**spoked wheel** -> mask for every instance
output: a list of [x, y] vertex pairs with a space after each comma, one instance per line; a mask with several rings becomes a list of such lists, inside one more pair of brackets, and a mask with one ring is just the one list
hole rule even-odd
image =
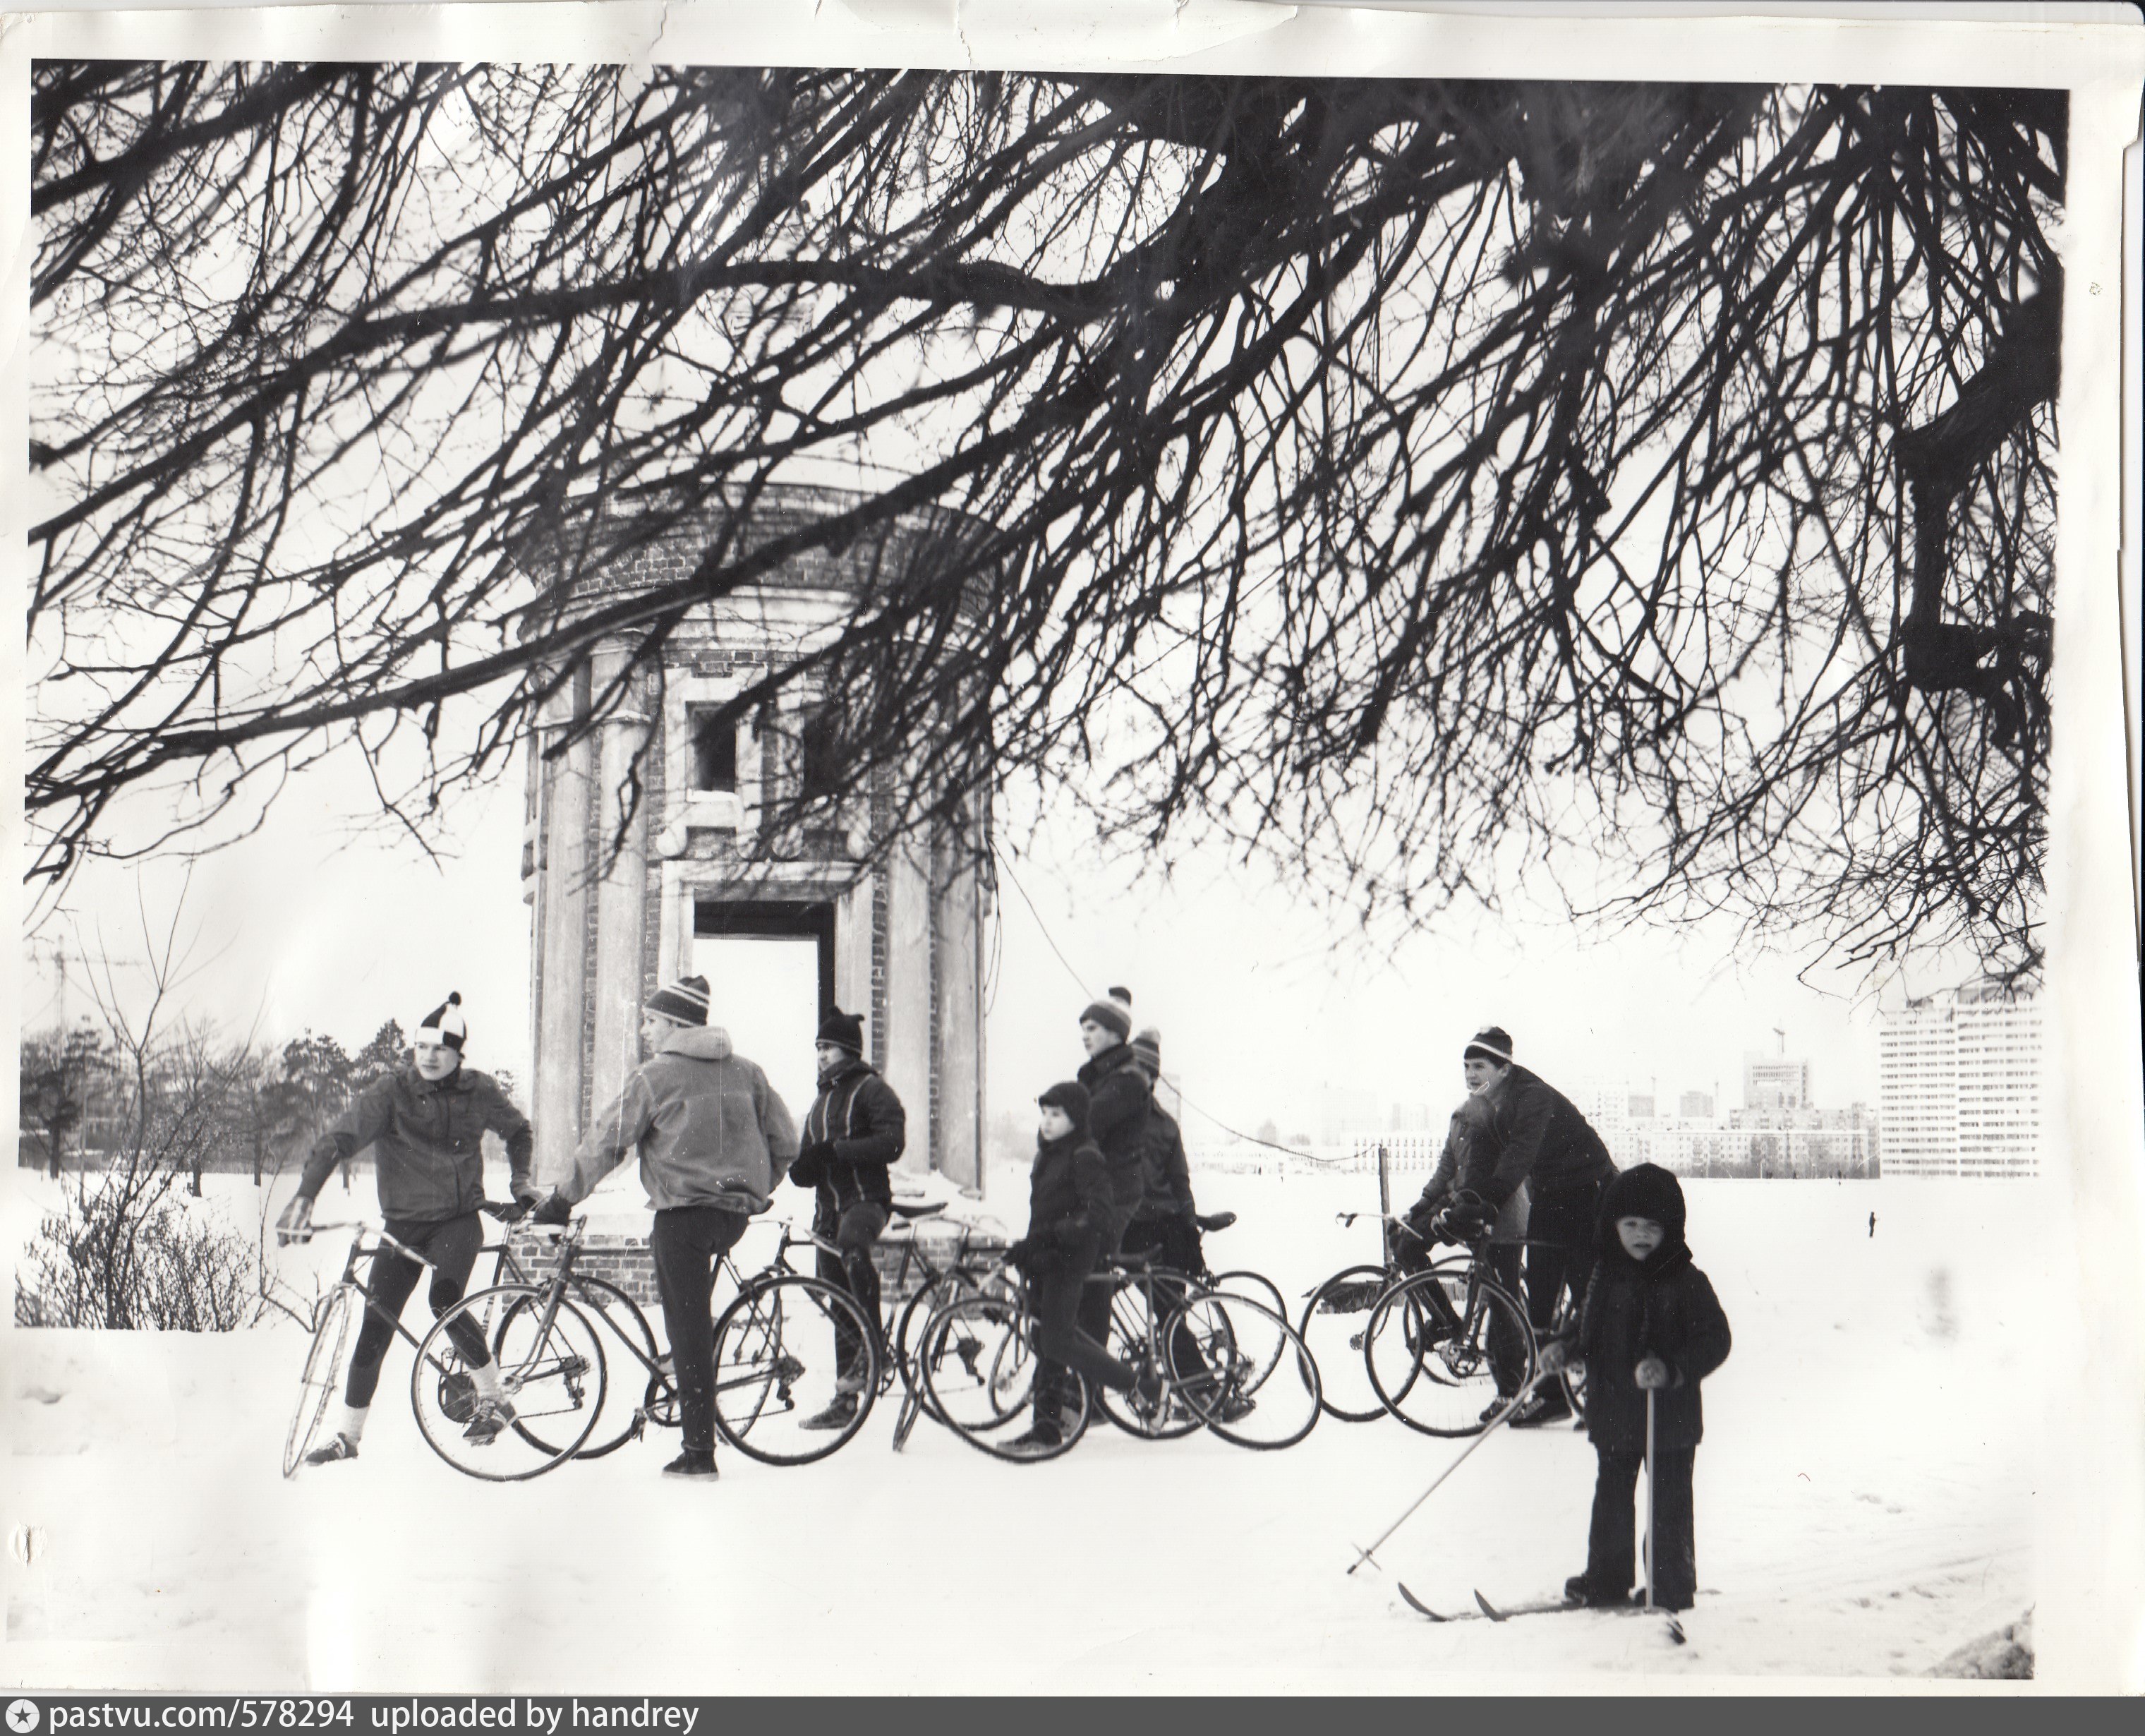
[[1388, 1284], [1388, 1273], [1382, 1266], [1365, 1265], [1346, 1268], [1333, 1275], [1312, 1292], [1306, 1304], [1296, 1330], [1317, 1362], [1321, 1379], [1322, 1407], [1328, 1415], [1347, 1422], [1369, 1422], [1387, 1414], [1371, 1380], [1365, 1355], [1366, 1336], [1372, 1309]]
[[[615, 1360], [621, 1369], [654, 1361], [658, 1355], [651, 1330], [626, 1295], [603, 1281], [576, 1278], [573, 1294], [582, 1302], [582, 1312], [600, 1333], [629, 1348], [625, 1357], [614, 1347], [605, 1353], [606, 1372]], [[605, 1411], [600, 1410], [574, 1456], [591, 1460], [611, 1453], [639, 1432], [640, 1413], [625, 1409], [623, 1395]], [[544, 1292], [529, 1292], [512, 1298], [502, 1311], [492, 1340], [495, 1357], [507, 1357], [516, 1334], [535, 1333], [538, 1323], [530, 1312], [545, 1307]], [[515, 1429], [540, 1450], [557, 1450], [559, 1442], [580, 1425], [578, 1415], [543, 1416], [517, 1404]], [[474, 1389], [461, 1402], [465, 1422], [474, 1411]], [[604, 1398], [610, 1398], [606, 1379]]]
[[[1112, 1292], [1107, 1349], [1112, 1356], [1132, 1367], [1136, 1374], [1152, 1373], [1174, 1379], [1169, 1356], [1151, 1316], [1157, 1306], [1172, 1320], [1180, 1315], [1187, 1291], [1185, 1281], [1156, 1276], [1151, 1293], [1146, 1283], [1122, 1283]], [[1130, 1393], [1100, 1387], [1093, 1395], [1102, 1415], [1114, 1425], [1142, 1439], [1176, 1440], [1196, 1433], [1206, 1422], [1205, 1411], [1172, 1390], [1157, 1410], [1148, 1413], [1135, 1404]], [[1187, 1336], [1184, 1347], [1190, 1365], [1197, 1365], [1198, 1350]]]
[[1534, 1373], [1535, 1346], [1523, 1309], [1503, 1288], [1457, 1266], [1421, 1273], [1386, 1291], [1373, 1309], [1366, 1331], [1365, 1359], [1371, 1380], [1387, 1409], [1409, 1425], [1427, 1434], [1451, 1437], [1477, 1434], [1495, 1414], [1501, 1395], [1518, 1390]]
[[[873, 1328], [850, 1296], [816, 1278], [793, 1274], [749, 1286], [726, 1309], [714, 1327], [714, 1427], [726, 1441], [749, 1456], [775, 1465], [796, 1465], [824, 1459], [854, 1437], [867, 1420], [878, 1394], [878, 1374]], [[842, 1380], [845, 1357], [853, 1374], [849, 1382]]]
[[[596, 1327], [569, 1301], [550, 1304], [545, 1291], [509, 1285], [475, 1292], [443, 1315], [422, 1341], [412, 1373], [412, 1402], [422, 1434], [440, 1455], [465, 1474], [486, 1480], [520, 1480], [541, 1475], [575, 1454], [595, 1427], [607, 1389], [606, 1364]], [[510, 1417], [494, 1433], [470, 1364], [488, 1346]]]
[[1009, 1443], [1026, 1434], [1032, 1421], [1038, 1365], [1033, 1346], [1033, 1320], [1018, 1303], [1005, 1296], [978, 1294], [959, 1297], [933, 1312], [923, 1331], [917, 1365], [930, 1412], [978, 1450], [1017, 1463], [1054, 1457], [1069, 1450], [1086, 1430], [1092, 1410], [1087, 1383], [1068, 1371], [1061, 1371], [1058, 1443], [1054, 1447], [1014, 1449]]
[[[1226, 1441], [1255, 1450], [1272, 1450], [1298, 1444], [1312, 1430], [1321, 1414], [1321, 1382], [1316, 1363], [1307, 1346], [1281, 1313], [1240, 1296], [1207, 1291], [1192, 1293], [1165, 1324], [1165, 1340], [1177, 1393], [1198, 1409], [1207, 1427]], [[1185, 1346], [1197, 1344], [1197, 1365], [1185, 1367]]]
[[283, 1455], [282, 1474], [286, 1479], [294, 1475], [316, 1439], [341, 1368], [355, 1306], [354, 1293], [349, 1286], [339, 1285], [324, 1301], [301, 1375], [301, 1390], [286, 1437]]
[[[1288, 1312], [1285, 1300], [1277, 1286], [1262, 1275], [1247, 1269], [1224, 1272], [1204, 1281], [1204, 1288], [1226, 1295], [1238, 1296], [1281, 1316], [1286, 1322]], [[1279, 1365], [1282, 1342], [1276, 1339], [1273, 1343], [1274, 1359], [1257, 1373], [1247, 1390], [1255, 1391]]]

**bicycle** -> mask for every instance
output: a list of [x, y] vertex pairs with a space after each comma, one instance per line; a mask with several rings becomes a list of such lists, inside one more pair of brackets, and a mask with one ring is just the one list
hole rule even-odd
[[[934, 1263], [920, 1236], [920, 1222], [944, 1211], [943, 1201], [913, 1206], [896, 1201], [892, 1211], [904, 1222], [879, 1242], [901, 1250], [900, 1264], [882, 1284], [882, 1345], [885, 1352], [878, 1375], [883, 1392], [898, 1378], [903, 1391], [892, 1442], [893, 1451], [903, 1451], [918, 1418], [929, 1406], [918, 1365], [923, 1329], [937, 1309], [961, 1296], [983, 1293], [1003, 1263], [968, 1251], [975, 1226], [959, 1222], [950, 1257], [943, 1266]], [[923, 1274], [913, 1291], [908, 1290], [913, 1265]], [[837, 1252], [816, 1237], [819, 1246]]]
[[[465, 1432], [477, 1414], [477, 1389], [460, 1345], [443, 1330], [449, 1320], [465, 1317], [470, 1297], [448, 1309], [421, 1340], [377, 1303], [370, 1283], [357, 1276], [359, 1264], [391, 1252], [432, 1271], [432, 1263], [393, 1236], [377, 1219], [312, 1225], [309, 1235], [349, 1228], [354, 1232], [341, 1273], [316, 1313], [312, 1340], [301, 1375], [299, 1403], [285, 1440], [283, 1475], [293, 1476], [310, 1449], [340, 1378], [359, 1298], [417, 1353], [411, 1373], [411, 1403], [421, 1435], [439, 1455], [465, 1474], [487, 1480], [518, 1480], [541, 1474], [570, 1455], [593, 1425], [605, 1387], [601, 1352], [585, 1318], [563, 1311], [544, 1323], [541, 1335], [479, 1335], [492, 1352], [503, 1391], [516, 1412], [516, 1427], [478, 1440]], [[578, 1429], [563, 1423], [549, 1430], [562, 1445], [557, 1447], [532, 1442], [519, 1426], [524, 1410], [576, 1415], [586, 1405]], [[498, 1281], [505, 1273], [520, 1274], [505, 1241], [481, 1249], [494, 1255], [494, 1284], [477, 1295], [520, 1291], [520, 1284]], [[535, 1452], [517, 1450], [517, 1439]]]
[[[1327, 1414], [1344, 1422], [1373, 1422], [1388, 1413], [1371, 1382], [1364, 1355], [1367, 1321], [1376, 1303], [1389, 1288], [1408, 1277], [1413, 1270], [1396, 1258], [1389, 1231], [1382, 1263], [1351, 1265], [1335, 1272], [1309, 1293], [1296, 1329], [1319, 1363], [1324, 1382], [1321, 1401]], [[1336, 1216], [1345, 1227], [1362, 1216], [1376, 1216], [1386, 1225], [1403, 1224], [1405, 1220], [1381, 1214], [1341, 1212]]]
[[[968, 1444], [992, 1456], [1013, 1462], [1031, 1462], [1063, 1455], [1084, 1435], [1096, 1406], [1088, 1383], [1073, 1370], [1062, 1371], [1057, 1445], [1013, 1450], [1008, 1443], [1022, 1432], [1008, 1426], [1032, 1410], [1038, 1359], [1034, 1350], [1038, 1324], [1026, 1302], [1025, 1291], [1007, 1280], [953, 1298], [934, 1309], [920, 1331], [913, 1365], [929, 1413]], [[993, 1276], [1003, 1279], [1003, 1261], [993, 1266]]]
[[1536, 1346], [1525, 1308], [1491, 1274], [1492, 1251], [1511, 1246], [1486, 1235], [1470, 1241], [1465, 1259], [1445, 1259], [1387, 1286], [1372, 1305], [1363, 1335], [1362, 1355], [1371, 1384], [1385, 1408], [1406, 1425], [1426, 1434], [1454, 1438], [1479, 1433], [1497, 1412], [1497, 1399], [1525, 1387], [1536, 1370]]
[[[1114, 1425], [1144, 1439], [1172, 1439], [1205, 1428], [1230, 1443], [1256, 1450], [1273, 1450], [1297, 1444], [1311, 1432], [1321, 1413], [1321, 1376], [1314, 1355], [1281, 1311], [1242, 1295], [1212, 1289], [1141, 1254], [1119, 1254], [1087, 1281], [1112, 1284], [1109, 1347], [1112, 1355], [1162, 1382], [1162, 1402], [1150, 1405], [1106, 1389], [1097, 1396], [1100, 1410]], [[1292, 1354], [1301, 1389], [1300, 1395], [1287, 1381], [1272, 1385], [1271, 1376]]]

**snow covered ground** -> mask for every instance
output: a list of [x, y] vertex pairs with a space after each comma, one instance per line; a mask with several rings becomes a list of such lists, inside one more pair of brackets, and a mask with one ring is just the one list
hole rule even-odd
[[[5, 1676], [12, 1686], [713, 1693], [854, 1689], [1422, 1692], [1515, 1684], [1605, 1688], [1924, 1675], [1954, 1648], [2018, 1619], [2033, 1602], [2035, 1271], [2029, 1184], [1689, 1183], [1692, 1245], [1732, 1320], [1735, 1352], [1707, 1389], [1707, 1440], [1698, 1458], [1700, 1599], [1679, 1649], [1650, 1620], [1588, 1613], [1432, 1626], [1401, 1603], [1396, 1579], [1441, 1611], [1542, 1596], [1582, 1565], [1593, 1455], [1570, 1430], [1493, 1437], [1381, 1552], [1381, 1570], [1343, 1570], [1464, 1445], [1328, 1420], [1293, 1451], [1250, 1454], [1207, 1436], [1154, 1445], [1098, 1425], [1068, 1459], [1027, 1467], [991, 1461], [928, 1423], [897, 1457], [888, 1405], [846, 1450], [820, 1465], [779, 1471], [724, 1452], [718, 1487], [682, 1487], [658, 1478], [674, 1435], [517, 1486], [465, 1480], [426, 1447], [406, 1408], [406, 1350], [393, 1353], [361, 1460], [284, 1481], [276, 1460], [305, 1341], [288, 1326], [213, 1337], [10, 1331], [3, 1341], [7, 1450]], [[1334, 1212], [1376, 1204], [1369, 1178], [1195, 1176], [1203, 1209], [1236, 1208], [1242, 1221], [1209, 1243], [1216, 1264], [1263, 1268], [1293, 1297], [1376, 1246], [1368, 1227], [1340, 1228]], [[993, 1176], [993, 1209], [1018, 1221], [1025, 1193], [1011, 1173]], [[36, 1196], [17, 1195], [0, 1218], [12, 1247], [28, 1229]], [[230, 1181], [221, 1207], [250, 1221], [253, 1190]]]

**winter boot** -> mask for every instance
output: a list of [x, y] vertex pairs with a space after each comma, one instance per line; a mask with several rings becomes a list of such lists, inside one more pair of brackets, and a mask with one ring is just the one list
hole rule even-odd
[[1560, 1391], [1555, 1397], [1538, 1388], [1510, 1418], [1509, 1426], [1517, 1429], [1544, 1426], [1568, 1418], [1571, 1414]]
[[1045, 1457], [1058, 1451], [1063, 1445], [1063, 1436], [1057, 1430], [1037, 1423], [1023, 1435], [1006, 1442], [1004, 1450], [1009, 1455], [1018, 1457]]
[[840, 1392], [822, 1410], [801, 1421], [798, 1425], [800, 1429], [809, 1430], [836, 1430], [848, 1428], [855, 1419], [858, 1407], [858, 1399], [855, 1392]]
[[1564, 1595], [1568, 1604], [1589, 1608], [1612, 1608], [1622, 1606], [1626, 1601], [1626, 1593], [1598, 1586], [1583, 1574], [1569, 1578], [1565, 1583]]
[[719, 1475], [712, 1449], [698, 1450], [687, 1449], [664, 1466], [661, 1474], [664, 1477], [713, 1482]]
[[306, 1455], [304, 1463], [308, 1465], [321, 1465], [345, 1460], [354, 1460], [358, 1455], [358, 1445], [356, 1440], [346, 1434], [337, 1433], [326, 1444]]

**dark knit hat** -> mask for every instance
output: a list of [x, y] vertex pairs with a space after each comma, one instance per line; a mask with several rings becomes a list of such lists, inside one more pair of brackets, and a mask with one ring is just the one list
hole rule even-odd
[[459, 1054], [464, 1048], [467, 1027], [460, 1011], [460, 997], [458, 992], [451, 992], [445, 1002], [424, 1017], [412, 1039], [414, 1043], [440, 1045], [451, 1048]]
[[705, 1027], [709, 1019], [709, 986], [705, 977], [688, 976], [668, 983], [651, 995], [645, 1004], [645, 1011], [656, 1013], [684, 1025]]
[[1092, 1022], [1112, 1031], [1121, 1042], [1131, 1036], [1132, 1026], [1130, 991], [1121, 987], [1111, 987], [1104, 999], [1090, 1003], [1079, 1016], [1079, 1022]]
[[1502, 1067], [1513, 1065], [1513, 1040], [1501, 1027], [1491, 1026], [1477, 1031], [1469, 1042], [1463, 1052], [1463, 1060], [1481, 1057], [1489, 1059]]
[[834, 1006], [820, 1024], [816, 1041], [820, 1043], [834, 1044], [861, 1057], [863, 1047], [863, 1027], [865, 1017], [859, 1013], [845, 1013]]
[[1142, 1030], [1132, 1037], [1130, 1043], [1135, 1064], [1145, 1071], [1152, 1080], [1160, 1078], [1160, 1032], [1151, 1026]]
[[1615, 1243], [1615, 1225], [1620, 1219], [1630, 1216], [1648, 1219], [1662, 1225], [1669, 1246], [1683, 1242], [1686, 1219], [1685, 1203], [1677, 1177], [1665, 1168], [1646, 1162], [1621, 1171], [1612, 1180], [1605, 1193], [1600, 1211], [1600, 1244], [1605, 1248]]
[[1076, 1082], [1063, 1082], [1053, 1085], [1038, 1097], [1038, 1107], [1055, 1107], [1065, 1112], [1073, 1122], [1074, 1137], [1085, 1139], [1087, 1136], [1091, 1101], [1087, 1090]]

